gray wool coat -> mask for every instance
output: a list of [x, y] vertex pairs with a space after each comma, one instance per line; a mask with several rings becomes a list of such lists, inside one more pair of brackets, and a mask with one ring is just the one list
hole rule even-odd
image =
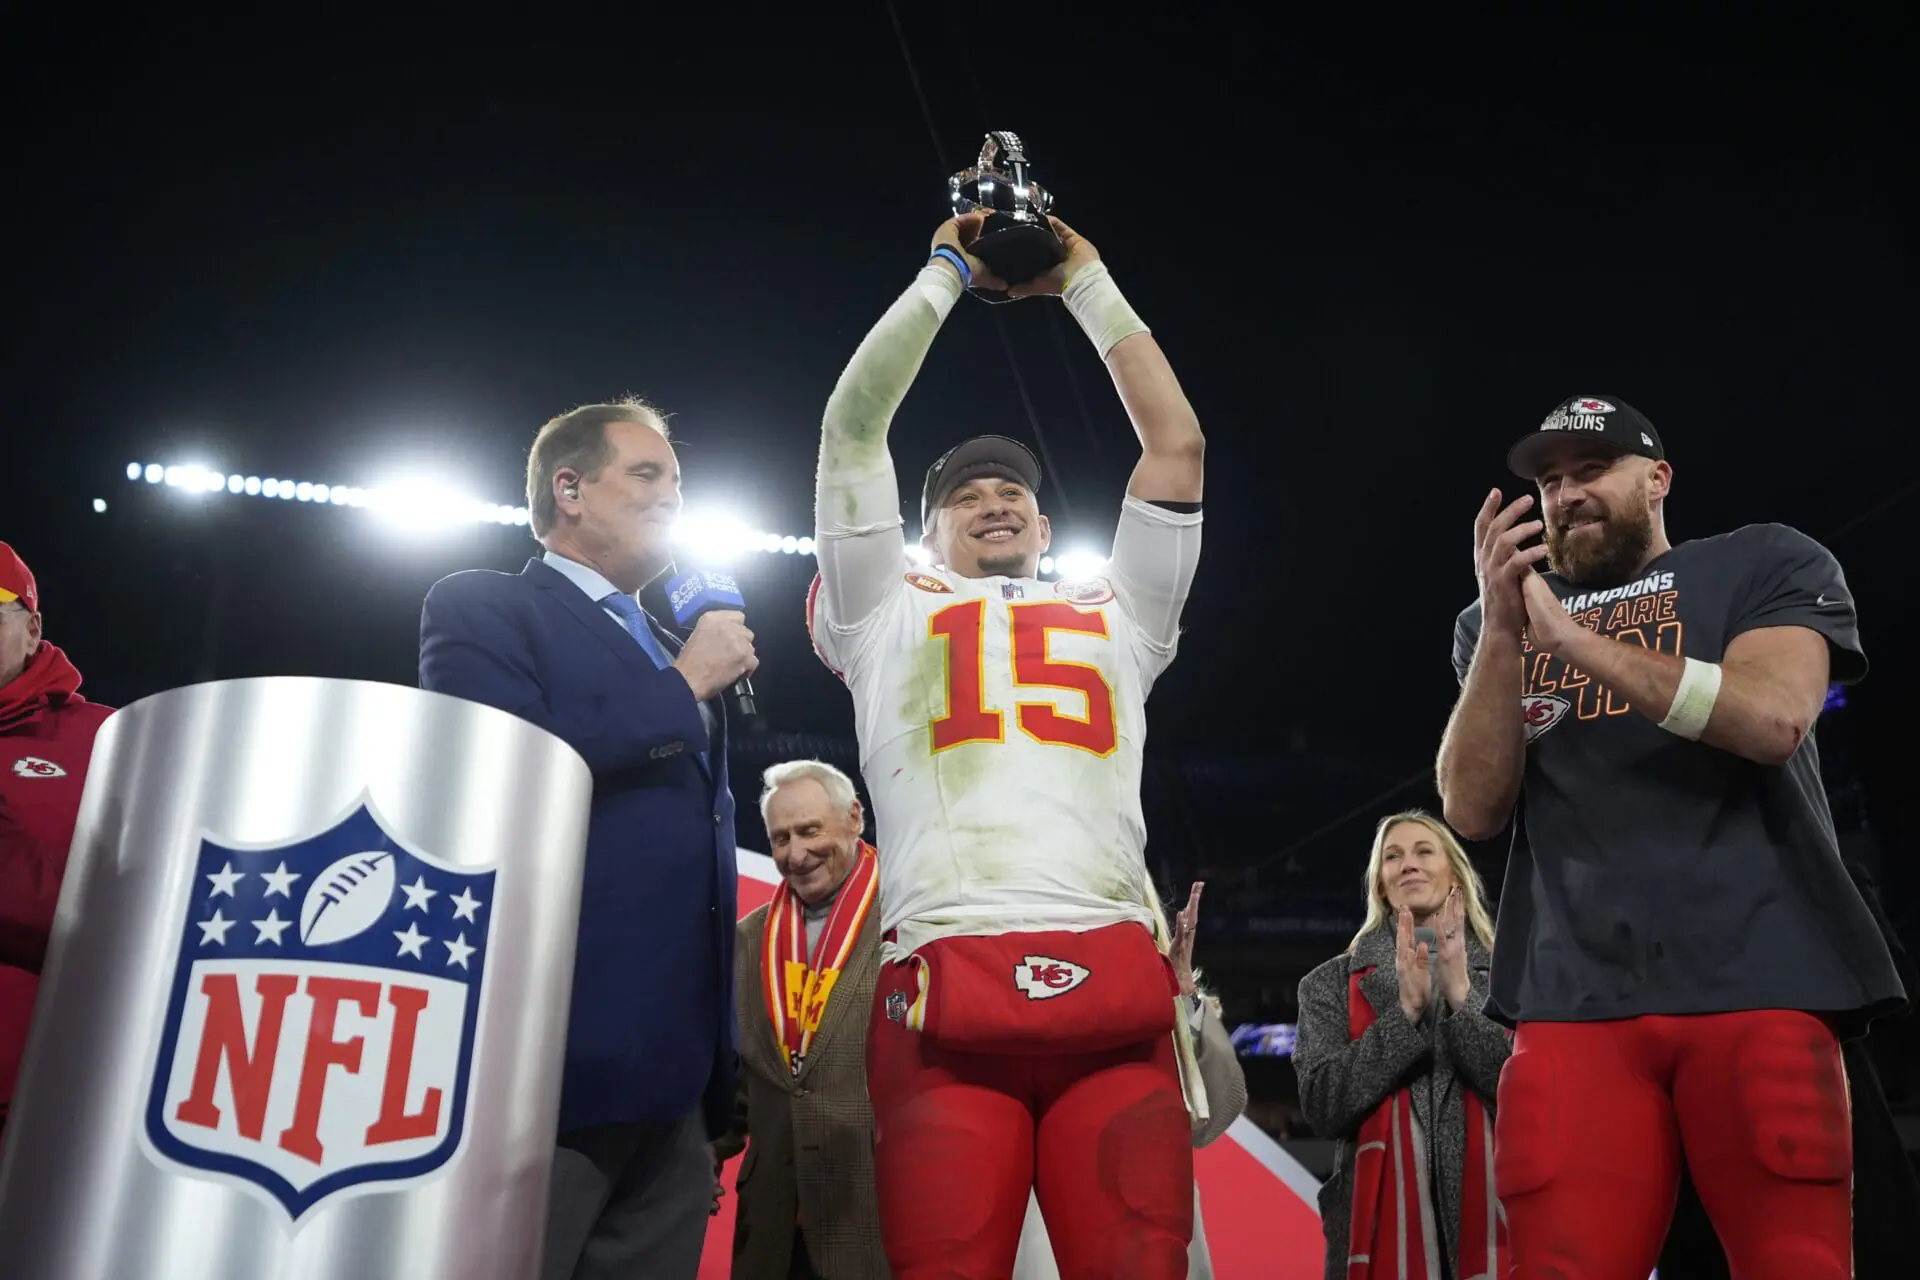
[[[1442, 1013], [1437, 1042], [1430, 1027], [1410, 1025], [1400, 1007], [1393, 930], [1389, 927], [1365, 934], [1352, 954], [1342, 953], [1311, 971], [1300, 983], [1297, 1034], [1293, 1058], [1304, 1116], [1317, 1135], [1337, 1140], [1334, 1170], [1318, 1197], [1327, 1245], [1324, 1274], [1328, 1280], [1345, 1280], [1355, 1141], [1362, 1121], [1400, 1084], [1412, 1084], [1412, 1108], [1423, 1131], [1438, 1136], [1435, 1216], [1444, 1236], [1443, 1257], [1450, 1273], [1457, 1259], [1465, 1138], [1464, 1089], [1479, 1094], [1492, 1115], [1501, 1070], [1511, 1052], [1509, 1033], [1485, 1014], [1490, 956], [1468, 931], [1468, 960], [1472, 995], [1459, 1012], [1446, 1011], [1444, 997], [1433, 993]], [[1374, 971], [1361, 980], [1361, 992], [1375, 1012], [1376, 1021], [1357, 1042], [1349, 1037], [1349, 975], [1371, 967]], [[1429, 1117], [1428, 1079], [1436, 1090], [1438, 1125]]]

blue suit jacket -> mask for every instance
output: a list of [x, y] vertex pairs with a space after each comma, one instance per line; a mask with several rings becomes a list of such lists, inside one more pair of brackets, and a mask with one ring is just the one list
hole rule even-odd
[[[719, 729], [704, 765], [697, 757], [708, 736], [692, 692], [677, 671], [657, 669], [638, 643], [576, 584], [536, 558], [518, 575], [486, 571], [459, 572], [434, 584], [424, 601], [420, 648], [420, 686], [497, 707], [546, 729], [578, 750], [592, 770], [594, 783], [559, 1124], [561, 1132], [599, 1124], [675, 1121], [700, 1105], [712, 1136], [731, 1124], [737, 1055], [733, 987], [733, 949], [737, 912], [734, 807], [727, 780], [724, 710], [717, 698], [710, 706]], [[678, 642], [654, 626], [670, 653]]]

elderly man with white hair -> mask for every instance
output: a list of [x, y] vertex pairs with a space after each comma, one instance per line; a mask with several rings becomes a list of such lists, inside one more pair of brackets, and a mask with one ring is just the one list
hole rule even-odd
[[890, 1274], [881, 1240], [873, 1161], [873, 1115], [866, 1088], [866, 1029], [881, 954], [875, 850], [862, 839], [864, 813], [850, 777], [815, 759], [777, 763], [764, 773], [760, 804], [780, 882], [771, 902], [740, 920], [736, 951], [736, 985], [741, 1063], [738, 1113], [733, 1130], [714, 1144], [716, 1168], [742, 1149], [732, 1273], [736, 1280], [785, 1280], [789, 1277], [883, 1280]]

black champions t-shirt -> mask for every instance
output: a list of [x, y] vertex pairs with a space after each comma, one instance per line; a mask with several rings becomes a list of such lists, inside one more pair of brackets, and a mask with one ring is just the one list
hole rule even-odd
[[[1499, 910], [1492, 976], [1493, 1009], [1507, 1021], [1577, 1021], [1774, 1008], [1870, 1016], [1897, 1003], [1902, 989], [1876, 923], [1843, 866], [1821, 782], [1813, 733], [1786, 765], [1772, 768], [1670, 733], [1587, 675], [1529, 644], [1523, 651], [1523, 712], [1528, 723], [1524, 780]], [[1822, 545], [1784, 525], [1755, 525], [1673, 547], [1629, 582], [1609, 589], [1575, 588], [1551, 572], [1543, 576], [1577, 621], [1616, 640], [1711, 662], [1722, 660], [1732, 638], [1755, 628], [1802, 625], [1828, 639], [1833, 680], [1851, 683], [1866, 672], [1853, 603], [1838, 562]], [[1481, 628], [1477, 600], [1455, 624], [1454, 666], [1463, 683]]]

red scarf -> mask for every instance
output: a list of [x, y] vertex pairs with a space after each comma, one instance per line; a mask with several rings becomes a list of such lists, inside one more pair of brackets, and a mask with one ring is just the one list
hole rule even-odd
[[0, 689], [0, 729], [15, 729], [34, 723], [52, 707], [70, 700], [81, 701], [77, 693], [82, 676], [58, 647], [43, 641], [20, 675]]
[[826, 1003], [853, 949], [877, 895], [876, 853], [873, 847], [861, 841], [855, 865], [839, 890], [813, 955], [808, 957], [805, 906], [784, 880], [776, 889], [767, 914], [763, 950], [763, 989], [775, 1036], [790, 1071], [797, 1076], [823, 1017]]
[[[1404, 1086], [1388, 1096], [1361, 1123], [1355, 1147], [1347, 1272], [1348, 1279], [1439, 1280], [1429, 1269], [1429, 1244], [1420, 1195], [1420, 1166], [1426, 1158], [1426, 1144], [1415, 1141], [1411, 1088]], [[1457, 1275], [1466, 1280], [1505, 1280], [1509, 1263], [1506, 1224], [1498, 1209], [1493, 1182], [1491, 1121], [1479, 1096], [1463, 1086], [1466, 1128]], [[1349, 993], [1350, 1037], [1356, 1042], [1377, 1017], [1361, 990], [1359, 980], [1371, 969], [1351, 974]], [[1431, 1243], [1436, 1258], [1444, 1235]]]

